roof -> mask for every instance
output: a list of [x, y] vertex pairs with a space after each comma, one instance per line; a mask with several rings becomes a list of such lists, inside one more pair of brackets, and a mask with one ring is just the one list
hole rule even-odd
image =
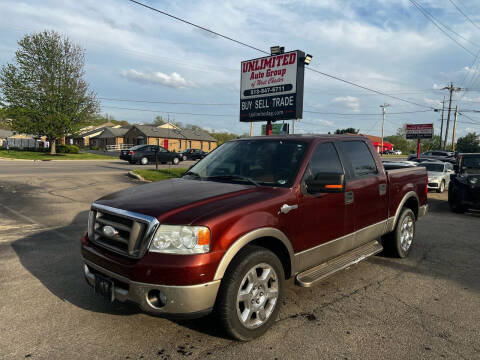
[[0, 138], [7, 138], [13, 135], [14, 133], [14, 132], [10, 130], [0, 129]]
[[134, 125], [133, 127], [137, 128], [141, 132], [148, 137], [162, 138], [181, 139], [193, 140], [210, 141], [218, 141], [210, 135], [203, 131], [197, 129], [193, 130], [189, 129], [173, 129], [163, 128], [152, 125]]
[[101, 134], [95, 137], [97, 138], [111, 138], [122, 137], [133, 127], [131, 126], [123, 126], [125, 127], [115, 128], [109, 127], [104, 129]]

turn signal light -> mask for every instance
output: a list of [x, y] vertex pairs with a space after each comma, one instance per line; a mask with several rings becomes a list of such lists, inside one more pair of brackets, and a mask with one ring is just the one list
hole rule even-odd
[[198, 245], [209, 245], [210, 243], [210, 230], [207, 228], [202, 228], [202, 229], [198, 231]]
[[343, 185], [339, 184], [331, 184], [329, 185], [325, 185], [325, 188], [330, 189], [342, 189], [343, 187]]

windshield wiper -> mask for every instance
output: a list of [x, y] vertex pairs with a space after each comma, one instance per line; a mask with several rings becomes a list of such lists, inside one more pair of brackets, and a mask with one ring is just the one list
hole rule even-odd
[[215, 180], [213, 179], [221, 180], [243, 180], [248, 182], [256, 186], [256, 187], [260, 187], [261, 185], [253, 179], [239, 175], [218, 175], [216, 176], [210, 176], [205, 179], [210, 180]]
[[200, 175], [198, 173], [191, 171], [186, 171], [188, 172], [184, 173], [182, 177], [185, 176], [189, 175], [194, 177], [197, 178], [202, 179]]

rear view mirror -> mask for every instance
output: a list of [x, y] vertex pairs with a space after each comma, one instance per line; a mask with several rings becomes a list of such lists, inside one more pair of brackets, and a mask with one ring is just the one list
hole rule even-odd
[[305, 181], [306, 189], [309, 194], [326, 193], [340, 193], [344, 192], [344, 174], [319, 173], [312, 179]]

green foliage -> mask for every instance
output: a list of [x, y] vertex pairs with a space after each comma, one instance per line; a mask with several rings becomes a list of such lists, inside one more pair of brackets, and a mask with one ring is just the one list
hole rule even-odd
[[335, 130], [335, 134], [346, 134], [344, 133], [358, 134], [360, 130], [350, 127], [351, 128], [339, 129]]
[[161, 116], [156, 116], [154, 120], [153, 125], [158, 126], [164, 125], [166, 123], [162, 118]]
[[73, 154], [78, 154], [79, 152], [79, 147], [75, 145], [70, 145], [66, 144], [68, 145], [58, 145], [56, 151], [58, 152], [56, 153]]
[[25, 35], [18, 43], [19, 47], [15, 54], [14, 63], [9, 63], [3, 66], [0, 71], [0, 89], [3, 95], [0, 100], [13, 120], [12, 125], [14, 130], [39, 136], [46, 135], [51, 142], [51, 152], [55, 153], [55, 140], [72, 133], [76, 133], [80, 128], [90, 123], [93, 115], [98, 112], [98, 102], [94, 93], [88, 89], [88, 85], [84, 79], [84, 50], [73, 43], [67, 38], [54, 31], [44, 31], [36, 34]]
[[383, 139], [387, 141], [388, 141], [394, 145], [394, 149], [399, 150], [401, 150], [403, 154], [408, 154], [411, 150], [415, 150], [417, 144], [410, 140], [406, 140], [405, 136], [399, 135], [391, 135], [393, 136], [388, 136]]
[[[441, 140], [439, 135], [435, 135], [432, 139], [425, 140], [421, 140], [421, 146], [422, 152], [433, 150], [437, 150], [441, 149]], [[416, 141], [414, 141], [415, 143], [416, 145]]]
[[236, 134], [231, 133], [227, 132], [210, 132], [209, 134], [218, 141], [218, 145], [220, 145], [227, 141], [238, 138], [240, 137]]
[[169, 169], [164, 169], [156, 170], [144, 169], [136, 170], [133, 172], [141, 176], [145, 179], [149, 181], [159, 181], [168, 179], [181, 177], [188, 169], [186, 168], [173, 168]]
[[48, 154], [44, 152], [40, 151], [30, 151], [10, 150], [6, 150], [0, 149], [0, 158], [20, 159], [39, 160], [103, 160], [112, 159], [112, 157], [107, 155], [101, 155], [89, 153], [69, 154]]
[[130, 125], [130, 123], [124, 120], [115, 120], [114, 117], [108, 114], [102, 114], [104, 115], [98, 114], [93, 114], [93, 115], [89, 121], [89, 125], [99, 126], [108, 122], [112, 123], [116, 125], [126, 126]]
[[457, 141], [456, 146], [456, 150], [460, 152], [468, 153], [475, 152], [480, 152], [480, 144], [479, 135], [475, 132], [471, 132], [464, 136], [465, 137], [460, 137]]

